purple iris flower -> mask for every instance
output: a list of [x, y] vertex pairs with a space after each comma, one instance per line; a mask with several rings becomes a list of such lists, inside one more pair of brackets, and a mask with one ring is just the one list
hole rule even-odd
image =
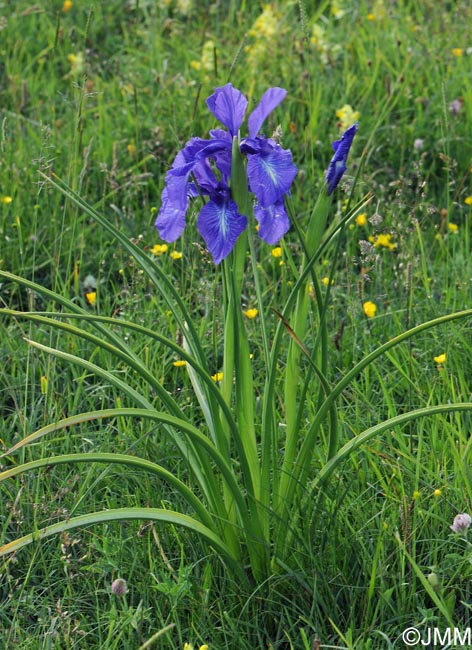
[[352, 142], [357, 130], [359, 124], [355, 123], [345, 131], [340, 140], [333, 142], [332, 145], [334, 152], [335, 152], [327, 170], [325, 177], [326, 181], [328, 184], [328, 196], [332, 193], [340, 181], [347, 168], [346, 162]]
[[[205, 101], [212, 114], [229, 130], [217, 129], [210, 131], [210, 139], [192, 138], [177, 155], [166, 177], [166, 183], [162, 196], [162, 205], [155, 223], [162, 239], [172, 242], [181, 235], [185, 227], [185, 218], [190, 198], [201, 195], [210, 197], [198, 214], [197, 226], [216, 264], [225, 258], [231, 251], [247, 224], [246, 216], [239, 213], [237, 205], [231, 195], [232, 144], [243, 122], [248, 103], [247, 98], [230, 84], [219, 88]], [[249, 188], [258, 200], [253, 210], [259, 225], [258, 235], [269, 244], [277, 243], [290, 227], [283, 201], [297, 173], [290, 151], [284, 149], [273, 140], [259, 133], [264, 121], [286, 96], [286, 90], [275, 87], [267, 90], [248, 119], [249, 137], [241, 141], [240, 151], [247, 156], [247, 175]]]

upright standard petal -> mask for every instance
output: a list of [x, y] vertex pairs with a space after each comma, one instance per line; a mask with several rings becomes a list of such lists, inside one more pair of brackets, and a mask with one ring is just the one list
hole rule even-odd
[[229, 83], [222, 87], [216, 88], [214, 94], [209, 97], [206, 101], [208, 107], [213, 114], [223, 125], [227, 127], [232, 137], [237, 134], [239, 129], [243, 121], [248, 102], [246, 98], [240, 91], [236, 89]]
[[290, 222], [282, 200], [268, 207], [264, 208], [259, 205], [254, 206], [254, 215], [259, 224], [258, 235], [262, 240], [271, 245], [276, 244], [290, 228]]
[[282, 148], [271, 141], [260, 138], [256, 138], [260, 145], [260, 152], [248, 155], [247, 173], [250, 189], [256, 196], [259, 203], [262, 207], [267, 207], [281, 200], [288, 191], [297, 173], [297, 168], [293, 162], [291, 152]]
[[248, 123], [249, 134], [251, 138], [255, 138], [259, 132], [263, 123], [268, 116], [283, 100], [287, 94], [286, 90], [278, 87], [268, 88], [263, 95], [259, 103], [249, 116]]
[[211, 197], [209, 202], [204, 205], [200, 212], [197, 222], [198, 228], [213, 258], [215, 264], [221, 262], [232, 250], [239, 236], [244, 230], [247, 224], [247, 220], [245, 216], [239, 214], [236, 203], [229, 196], [229, 191], [225, 188], [224, 190], [215, 192]]
[[359, 124], [356, 123], [346, 130], [340, 140], [333, 142], [332, 146], [335, 153], [330, 163], [325, 176], [326, 181], [328, 184], [328, 196], [332, 193], [339, 183], [347, 168], [347, 158], [355, 135]]
[[171, 242], [175, 241], [179, 237], [180, 237], [185, 227], [185, 216], [187, 208], [188, 199], [183, 209], [172, 203], [168, 196], [167, 188], [164, 188], [162, 195], [162, 204], [156, 220], [155, 224], [160, 236], [164, 241]]

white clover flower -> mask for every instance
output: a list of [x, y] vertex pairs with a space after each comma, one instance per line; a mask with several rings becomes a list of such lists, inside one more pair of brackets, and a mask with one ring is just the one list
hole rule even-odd
[[455, 516], [453, 523], [450, 527], [454, 533], [465, 533], [472, 523], [472, 519], [470, 515], [466, 513], [462, 513]]

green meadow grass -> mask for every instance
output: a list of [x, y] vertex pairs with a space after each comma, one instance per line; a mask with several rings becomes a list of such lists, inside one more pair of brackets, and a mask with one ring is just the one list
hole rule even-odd
[[[383, 342], [427, 320], [472, 307], [471, 211], [472, 181], [472, 65], [469, 1], [437, 3], [430, 0], [355, 2], [152, 2], [145, 0], [93, 4], [76, 0], [67, 12], [59, 0], [31, 3], [21, 0], [0, 6], [0, 270], [34, 281], [95, 314], [127, 319], [181, 342], [182, 335], [166, 305], [132, 257], [90, 217], [43, 180], [53, 171], [150, 256], [159, 236], [153, 226], [166, 171], [178, 150], [192, 135], [204, 137], [213, 124], [203, 99], [229, 80], [255, 103], [267, 87], [280, 85], [289, 91], [270, 127], [282, 126], [284, 143], [300, 170], [290, 197], [300, 230], [305, 228], [341, 127], [336, 112], [348, 103], [359, 115], [359, 127], [346, 175], [336, 193], [332, 212], [342, 216], [355, 177], [353, 201], [372, 193], [363, 226], [354, 221], [343, 236], [339, 253], [333, 245], [316, 267], [321, 277], [332, 278], [327, 319], [330, 359], [336, 381]], [[456, 514], [472, 510], [470, 411], [415, 420], [367, 443], [337, 469], [333, 480], [306, 507], [306, 517], [297, 525], [306, 550], [297, 556], [297, 566], [260, 583], [241, 584], [203, 540], [177, 527], [138, 522], [112, 523], [65, 532], [0, 559], [0, 647], [136, 649], [171, 623], [151, 647], [268, 648], [401, 648], [401, 632], [408, 627], [471, 627], [471, 546], [449, 529]], [[3, 315], [0, 321], [0, 402], [3, 451], [44, 425], [78, 413], [127, 405], [124, 396], [90, 372], [32, 348], [26, 338], [86, 359], [132, 383], [151, 402], [155, 397], [152, 387], [95, 344], [38, 323]], [[409, 410], [471, 400], [472, 353], [470, 319], [461, 319], [424, 332], [389, 351], [355, 379], [338, 402], [341, 445], [369, 427]], [[71, 516], [99, 510], [140, 505], [179, 510], [187, 507], [170, 487], [134, 469], [92, 464], [51, 466], [1, 483], [0, 538], [4, 543]], [[128, 453], [161, 463], [184, 482], [190, 481], [187, 465], [157, 425], [123, 418], [82, 424], [58, 431], [1, 460], [4, 467], [55, 455], [90, 451]], [[193, 314], [213, 373], [220, 372], [223, 358], [220, 276], [204, 248], [192, 213], [185, 234], [156, 259]], [[186, 369], [172, 365], [176, 358], [166, 347], [115, 328], [198, 428], [202, 420]], [[293, 230], [284, 237], [281, 258], [260, 241], [256, 246], [266, 312], [283, 307], [296, 280], [302, 252]], [[0, 280], [1, 307], [23, 311], [55, 311], [53, 300], [4, 276]], [[247, 322], [256, 378], [265, 379], [263, 339], [257, 318]], [[255, 306], [257, 286], [249, 273], [244, 284], [244, 309]], [[304, 418], [313, 419], [319, 395], [307, 389]], [[128, 593], [113, 596], [110, 585], [118, 576], [127, 580]], [[327, 452], [322, 439], [313, 461], [313, 479]], [[316, 335], [316, 318], [311, 315], [305, 343], [309, 348]], [[358, 244], [389, 233], [391, 246]], [[378, 306], [374, 318], [363, 315], [366, 300]], [[284, 341], [279, 364], [282, 378], [289, 340]], [[279, 322], [273, 313], [270, 336]], [[445, 363], [433, 360], [445, 352]]]

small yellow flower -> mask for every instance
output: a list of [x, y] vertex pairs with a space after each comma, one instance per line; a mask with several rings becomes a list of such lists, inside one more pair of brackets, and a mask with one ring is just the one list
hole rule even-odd
[[391, 242], [392, 234], [384, 234], [380, 233], [374, 238], [369, 237], [369, 241], [371, 241], [374, 245], [374, 247], [382, 247], [387, 248], [391, 250], [395, 250], [397, 248], [397, 244]]
[[355, 219], [356, 224], [361, 227], [366, 225], [367, 221], [367, 217], [365, 213], [360, 213]]
[[5, 204], [10, 204], [12, 201], [13, 200], [11, 196], [5, 196], [1, 197], [0, 201]]
[[249, 32], [249, 36], [258, 39], [270, 40], [275, 37], [278, 31], [280, 30], [279, 21], [280, 16], [276, 13], [270, 4], [263, 5], [263, 11], [256, 20]]
[[211, 379], [216, 382], [220, 382], [223, 378], [223, 372], [219, 371], [221, 372], [216, 373], [216, 374], [211, 376]]
[[62, 11], [63, 13], [67, 13], [73, 7], [73, 3], [72, 0], [64, 0], [63, 6], [62, 7]]
[[205, 72], [213, 72], [215, 65], [215, 43], [211, 40], [207, 40], [203, 45], [202, 50], [201, 57], [199, 61], [195, 60], [191, 61], [190, 65], [192, 69], [197, 70], [201, 70]]
[[[472, 196], [469, 196], [464, 199], [465, 204], [469, 206], [472, 206]], [[4, 197], [7, 198], [11, 198], [9, 197]], [[471, 170], [472, 172], [472, 167]], [[6, 202], [5, 200], [4, 202]]]
[[453, 233], [457, 233], [459, 228], [457, 224], [449, 222], [447, 225], [449, 231]]
[[[325, 286], [328, 286], [330, 283], [329, 277], [327, 276], [326, 276], [321, 279], [321, 283]], [[334, 285], [334, 280], [331, 280], [331, 285]]]
[[199, 647], [199, 650], [208, 650], [209, 648], [210, 647], [206, 644], [204, 644]]
[[90, 306], [94, 306], [96, 304], [97, 298], [97, 292], [95, 291], [90, 291], [92, 292], [87, 292], [85, 295], [87, 302]]
[[363, 303], [363, 309], [364, 313], [367, 318], [372, 318], [376, 315], [377, 308], [376, 304], [371, 301], [366, 301], [368, 302]]
[[462, 57], [464, 53], [464, 49], [462, 48], [453, 48], [451, 51], [452, 55], [456, 57]]
[[344, 106], [336, 111], [336, 116], [340, 121], [340, 129], [345, 130], [351, 126], [359, 119], [360, 115], [359, 111], [354, 111], [350, 104], [345, 104]]
[[249, 319], [253, 319], [259, 314], [258, 309], [254, 308], [252, 308], [243, 312], [244, 315]]
[[276, 247], [271, 250], [271, 253], [274, 258], [280, 258], [282, 255], [282, 248], [280, 247]]
[[182, 258], [183, 257], [183, 253], [182, 252], [173, 250], [173, 251], [170, 252], [170, 257], [174, 260], [178, 260]]
[[443, 353], [439, 355], [434, 357], [433, 359], [435, 363], [440, 364], [444, 364], [446, 361], [447, 357], [446, 353]]
[[369, 13], [368, 15], [367, 13], [366, 19], [370, 21], [374, 21], [375, 19], [375, 15], [373, 13]]
[[433, 495], [436, 499], [437, 498], [441, 497], [442, 493], [441, 489], [435, 489], [433, 493]]
[[421, 495], [420, 491], [416, 490], [415, 489], [412, 496], [414, 500], [420, 499]]
[[173, 366], [178, 368], [186, 366], [186, 363], [188, 363], [184, 360], [177, 360], [173, 362]]
[[67, 59], [71, 65], [71, 74], [79, 75], [84, 72], [85, 66], [85, 61], [83, 53], [79, 52], [77, 55], [72, 53], [67, 56]]
[[331, 7], [331, 12], [333, 16], [337, 19], [341, 19], [345, 14], [346, 12], [339, 5], [338, 1], [336, 0], [332, 0]]
[[164, 254], [168, 251], [168, 245], [166, 244], [156, 244], [151, 248], [151, 253], [156, 256], [160, 256]]
[[188, 642], [184, 643], [184, 647], [183, 650], [193, 650], [193, 644], [187, 643]]
[[136, 155], [137, 149], [135, 144], [133, 143], [129, 143], [127, 146], [127, 150], [130, 156], [134, 157]]

